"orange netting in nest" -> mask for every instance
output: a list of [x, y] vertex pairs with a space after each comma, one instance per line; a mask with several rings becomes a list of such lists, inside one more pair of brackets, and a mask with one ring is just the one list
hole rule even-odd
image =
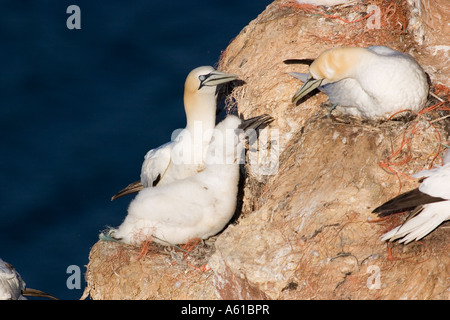
[[[342, 45], [352, 45], [365, 46], [369, 44], [382, 43], [386, 45], [391, 42], [396, 43], [396, 41], [401, 34], [405, 34], [408, 23], [408, 18], [409, 12], [406, 2], [398, 2], [390, 0], [372, 0], [367, 2], [350, 5], [339, 5], [327, 8], [323, 6], [317, 6], [309, 4], [300, 4], [295, 1], [289, 1], [279, 4], [279, 8], [292, 8], [312, 15], [316, 15], [328, 19], [340, 21], [345, 29], [341, 32], [328, 35], [311, 34], [321, 40]], [[364, 33], [364, 37], [360, 36]]]
[[[141, 237], [140, 238], [145, 240], [140, 245], [134, 247], [136, 253], [139, 252], [137, 256], [133, 259], [138, 260], [150, 254], [150, 255], [167, 253], [167, 249], [170, 248], [173, 252], [170, 253], [173, 260], [171, 263], [172, 266], [179, 264], [185, 265], [199, 272], [204, 272], [210, 269], [208, 265], [203, 261], [203, 257], [207, 255], [210, 250], [202, 247], [204, 246], [197, 246], [202, 240], [198, 238], [191, 239], [185, 244], [180, 246], [171, 244], [172, 245], [166, 246], [160, 245], [154, 242], [154, 240], [151, 236]], [[188, 258], [191, 258], [195, 263], [190, 263]], [[181, 256], [177, 254], [181, 252]]]
[[[336, 19], [342, 22], [347, 23], [354, 23], [359, 22], [368, 18], [373, 15], [376, 11], [373, 11], [358, 19], [357, 19], [350, 21], [345, 19], [338, 15], [329, 14], [325, 12], [323, 7], [317, 6], [310, 4], [299, 4], [298, 2], [294, 1], [287, 1], [287, 2], [280, 4], [280, 8], [287, 7], [289, 7], [301, 10], [308, 13], [314, 14], [318, 14], [326, 18], [332, 19]], [[356, 8], [352, 11], [356, 11], [357, 8]]]
[[[450, 107], [446, 106], [449, 101], [443, 101], [429, 107], [425, 108], [419, 112], [413, 112], [418, 116], [417, 117], [409, 128], [403, 132], [402, 139], [399, 146], [396, 150], [392, 150], [391, 154], [379, 163], [380, 167], [393, 174], [396, 176], [399, 182], [399, 189], [398, 194], [401, 194], [402, 182], [399, 176], [404, 176], [410, 179], [414, 179], [412, 177], [402, 172], [401, 167], [411, 161], [412, 157], [411, 150], [412, 141], [414, 137], [424, 133], [425, 129], [432, 127], [435, 133], [436, 144], [437, 146], [435, 153], [431, 157], [431, 161], [428, 168], [432, 168], [434, 161], [439, 157], [442, 145], [443, 145], [439, 131], [433, 123], [448, 117], [449, 115], [434, 120], [430, 120], [425, 117], [426, 114], [432, 111], [438, 110], [443, 111], [450, 111]], [[402, 110], [393, 114], [388, 120], [390, 120], [401, 113], [406, 112], [412, 112], [409, 110]], [[423, 126], [421, 120], [425, 121], [429, 125]]]
[[[367, 5], [374, 5], [379, 9], [380, 21], [382, 27], [390, 26], [392, 27], [399, 25], [403, 31], [405, 30], [407, 25], [407, 19], [406, 17], [407, 13], [402, 6], [398, 5], [393, 1], [389, 0], [374, 0], [368, 1]], [[329, 11], [325, 11], [325, 7], [321, 6], [317, 6], [310, 4], [301, 4], [295, 1], [286, 1], [285, 3], [279, 4], [280, 8], [290, 7], [296, 9], [312, 14], [317, 14], [330, 19], [336, 19], [344, 23], [350, 24], [359, 22], [364, 20], [375, 14], [378, 11], [374, 9], [361, 17], [353, 20], [348, 20], [343, 18], [343, 15], [333, 14], [329, 13]], [[351, 7], [350, 12], [342, 12], [346, 14], [359, 11], [360, 13], [361, 11], [363, 4], [357, 4]], [[339, 12], [340, 9], [334, 10]]]

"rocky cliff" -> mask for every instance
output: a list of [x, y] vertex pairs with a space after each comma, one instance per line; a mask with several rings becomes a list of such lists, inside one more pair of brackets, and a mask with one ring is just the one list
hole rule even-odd
[[245, 83], [234, 88], [227, 100], [228, 108], [236, 109], [246, 117], [267, 113], [275, 118], [269, 135], [263, 137], [257, 147], [264, 156], [246, 165], [237, 217], [223, 232], [188, 252], [175, 248], [163, 248], [150, 244], [145, 248], [136, 248], [119, 243], [99, 241], [92, 248], [86, 274], [87, 284], [84, 297], [89, 296], [93, 299], [450, 299], [449, 223], [443, 225], [421, 241], [406, 245], [395, 243], [387, 244], [379, 240], [380, 235], [404, 221], [405, 215], [396, 215], [379, 222], [371, 212], [377, 206], [399, 193], [416, 187], [419, 182], [409, 177], [412, 173], [441, 162], [441, 151], [449, 138], [449, 105], [430, 98], [429, 106], [438, 105], [418, 115], [381, 123], [369, 123], [343, 117], [338, 110], [330, 117], [324, 104], [328, 98], [323, 94], [316, 94], [297, 106], [289, 101], [301, 83], [287, 74], [291, 71], [305, 72], [308, 66], [284, 64], [285, 59], [311, 59], [327, 48], [344, 45], [366, 46], [382, 44], [413, 55], [430, 75], [433, 92], [447, 99], [449, 80], [449, 36], [447, 23], [450, 13], [448, 2], [435, 0], [411, 1], [396, 5], [388, 1], [377, 0], [369, 8], [365, 1], [329, 8], [300, 5], [294, 1], [276, 1], [240, 32], [223, 53], [219, 62], [219, 70], [237, 74]]

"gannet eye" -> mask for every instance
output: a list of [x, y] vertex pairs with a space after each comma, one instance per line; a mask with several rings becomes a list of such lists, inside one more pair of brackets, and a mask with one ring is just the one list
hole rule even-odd
[[202, 82], [206, 80], [208, 78], [204, 75], [200, 75], [199, 78], [200, 82]]

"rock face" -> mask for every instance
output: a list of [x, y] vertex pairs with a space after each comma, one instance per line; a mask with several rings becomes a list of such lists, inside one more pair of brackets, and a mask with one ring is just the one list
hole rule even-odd
[[417, 59], [424, 66], [426, 71], [432, 75], [437, 84], [442, 84], [449, 88], [450, 84], [450, 26], [448, 22], [450, 18], [450, 2], [445, 0], [409, 0], [411, 6], [409, 23], [408, 28], [409, 32], [413, 35], [415, 41], [420, 47], [421, 54]]
[[[415, 188], [419, 183], [409, 175], [426, 167], [441, 163], [439, 152], [448, 137], [449, 121], [445, 110], [431, 110], [405, 121], [391, 121], [375, 124], [342, 117], [337, 110], [331, 118], [321, 104], [328, 99], [320, 93], [295, 106], [289, 100], [301, 84], [286, 73], [293, 71], [305, 72], [308, 66], [284, 64], [282, 60], [314, 58], [326, 48], [344, 45], [365, 46], [383, 44], [415, 56], [429, 73], [433, 85], [439, 85], [440, 94], [448, 83], [448, 48], [443, 56], [430, 51], [428, 40], [445, 48], [445, 37], [431, 37], [430, 20], [437, 24], [435, 15], [423, 17], [418, 10], [438, 1], [424, 1], [396, 7], [379, 0], [377, 21], [367, 6], [361, 4], [335, 7], [328, 10], [285, 1], [275, 1], [240, 33], [223, 53], [219, 63], [219, 69], [238, 74], [245, 84], [235, 87], [228, 99], [229, 108], [235, 108], [246, 117], [267, 113], [276, 119], [267, 137], [260, 137], [259, 149], [266, 152], [257, 163], [247, 165], [238, 218], [216, 237], [188, 254], [176, 248], [164, 249], [154, 246], [148, 253], [139, 255], [141, 248], [133, 248], [122, 244], [100, 241], [92, 248], [86, 276], [87, 284], [85, 295], [97, 299], [450, 299], [449, 267], [450, 263], [448, 222], [420, 241], [406, 245], [395, 243], [387, 245], [378, 239], [382, 234], [404, 221], [406, 215], [397, 215], [382, 221], [374, 221], [373, 209], [396, 194]], [[442, 19], [440, 24], [444, 29], [450, 10], [439, 12], [447, 5], [444, 0], [434, 8]]]

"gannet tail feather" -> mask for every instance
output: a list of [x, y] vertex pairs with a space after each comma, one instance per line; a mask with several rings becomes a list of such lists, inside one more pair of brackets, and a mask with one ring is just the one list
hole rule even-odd
[[393, 214], [412, 210], [421, 205], [436, 202], [443, 201], [447, 200], [439, 197], [434, 197], [422, 192], [417, 188], [402, 194], [390, 200], [373, 210], [372, 212], [378, 214], [378, 216], [383, 217]]
[[444, 202], [439, 203], [432, 203], [424, 206], [422, 211], [414, 217], [410, 219], [403, 224], [393, 229], [382, 236], [380, 240], [387, 241], [393, 241], [397, 239], [402, 238], [399, 242], [407, 244], [408, 243], [415, 240], [419, 240], [424, 237], [440, 225], [441, 223], [450, 218], [450, 214], [448, 212], [448, 204]]

